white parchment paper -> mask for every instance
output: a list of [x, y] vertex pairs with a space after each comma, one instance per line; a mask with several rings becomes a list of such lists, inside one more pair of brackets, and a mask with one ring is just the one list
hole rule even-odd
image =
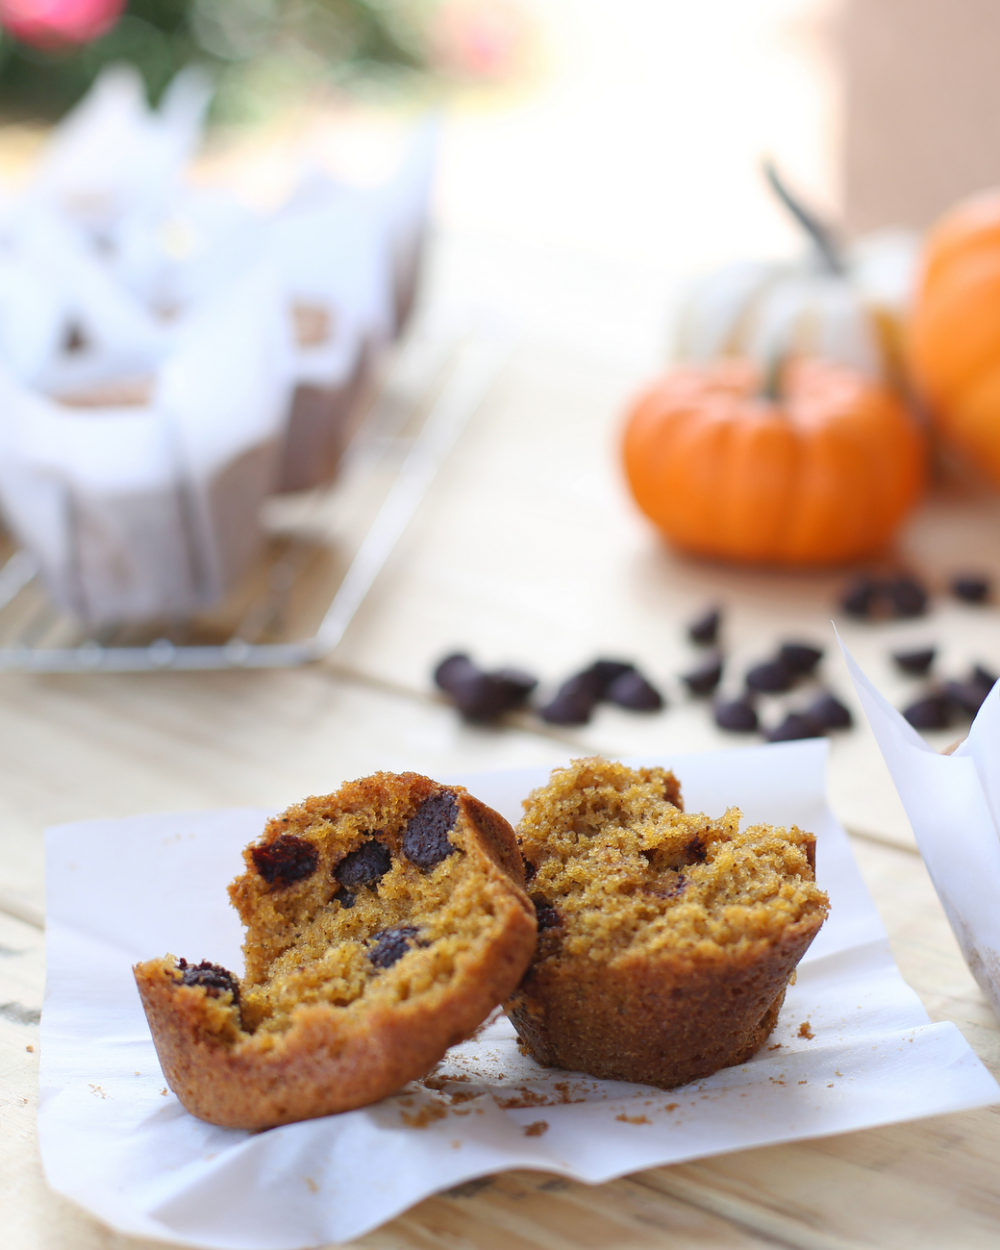
[[[165, 1087], [132, 978], [132, 962], [168, 952], [240, 967], [240, 926], [224, 888], [241, 867], [240, 849], [260, 832], [267, 814], [249, 809], [64, 825], [47, 832], [47, 989], [43, 1015], [39, 1132], [46, 1175], [54, 1188], [122, 1232], [193, 1246], [280, 1250], [350, 1239], [388, 1220], [425, 1196], [476, 1176], [515, 1167], [537, 1168], [594, 1183], [653, 1166], [1000, 1102], [1000, 1089], [951, 1023], [932, 1024], [892, 961], [884, 931], [825, 797], [825, 744], [810, 741], [664, 760], [682, 779], [687, 809], [717, 814], [736, 803], [750, 821], [800, 825], [818, 835], [817, 876], [831, 898], [831, 916], [801, 965], [772, 1039], [752, 1061], [674, 1091], [600, 1081], [539, 1067], [520, 1053], [502, 1017], [450, 1053], [428, 1084], [418, 1083], [370, 1108], [256, 1134], [213, 1127], [187, 1114]], [[522, 798], [548, 774], [542, 769], [451, 777], [516, 821]]]

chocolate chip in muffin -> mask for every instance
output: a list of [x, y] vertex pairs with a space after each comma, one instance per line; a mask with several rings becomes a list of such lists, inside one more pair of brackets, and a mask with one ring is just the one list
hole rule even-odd
[[817, 667], [824, 654], [823, 649], [812, 644], [795, 640], [782, 642], [779, 648], [777, 659], [789, 669], [798, 677], [805, 677], [811, 675]]
[[985, 603], [991, 598], [992, 588], [991, 579], [985, 575], [969, 573], [962, 573], [953, 577], [950, 582], [950, 590], [954, 597], [966, 603], [978, 605]]
[[318, 850], [312, 842], [292, 834], [281, 834], [271, 842], [252, 847], [250, 851], [256, 870], [268, 885], [284, 886], [310, 876], [316, 869], [318, 861]]
[[177, 961], [177, 968], [182, 974], [180, 983], [187, 986], [202, 986], [210, 997], [218, 997], [222, 993], [228, 991], [232, 996], [233, 1002], [238, 1006], [240, 1002], [239, 986], [234, 975], [222, 966], [206, 960], [192, 966], [183, 957]]
[[533, 895], [531, 899], [534, 906], [539, 932], [559, 927], [563, 923], [555, 906], [540, 895]]
[[700, 697], [712, 694], [718, 686], [721, 680], [724, 664], [722, 656], [717, 652], [692, 669], [681, 675], [681, 680], [692, 695]]
[[423, 801], [406, 825], [402, 840], [402, 850], [407, 859], [421, 869], [428, 870], [440, 863], [457, 849], [449, 840], [448, 835], [455, 825], [458, 813], [456, 797], [451, 791], [443, 790]]
[[924, 675], [928, 673], [936, 657], [937, 651], [936, 646], [930, 645], [913, 649], [901, 650], [892, 653], [893, 663], [903, 672], [913, 675]]
[[373, 935], [374, 946], [368, 951], [368, 959], [377, 968], [386, 969], [398, 962], [411, 948], [418, 933], [418, 929], [411, 926], [397, 926], [384, 929]]
[[717, 640], [722, 617], [721, 608], [713, 606], [691, 621], [687, 627], [687, 637], [694, 643], [698, 645], [714, 645]]
[[713, 714], [716, 725], [727, 732], [742, 733], [755, 732], [759, 725], [759, 717], [752, 701], [747, 695], [728, 699], [717, 699], [713, 706]]
[[349, 891], [362, 886], [375, 886], [381, 878], [390, 870], [392, 862], [391, 854], [388, 847], [373, 836], [366, 841], [356, 850], [348, 854], [339, 862], [334, 870], [334, 875], [339, 883]]
[[632, 669], [621, 674], [612, 681], [606, 692], [606, 697], [608, 701], [627, 709], [635, 711], [657, 711], [664, 707], [665, 701], [662, 695], [643, 674], [636, 669]]

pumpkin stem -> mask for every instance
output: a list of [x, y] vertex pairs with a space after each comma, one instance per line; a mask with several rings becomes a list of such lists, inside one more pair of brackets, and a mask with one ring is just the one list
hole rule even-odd
[[763, 162], [763, 172], [771, 188], [781, 202], [809, 235], [824, 264], [831, 274], [842, 275], [846, 272], [842, 246], [831, 227], [806, 207], [790, 190], [770, 158], [765, 158]]

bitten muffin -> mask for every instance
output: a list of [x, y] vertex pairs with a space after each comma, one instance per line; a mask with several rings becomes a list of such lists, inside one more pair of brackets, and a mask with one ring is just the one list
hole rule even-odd
[[827, 915], [828, 899], [814, 882], [814, 837], [799, 830], [756, 826], [740, 830], [740, 812], [732, 808], [720, 819], [682, 811], [678, 780], [668, 771], [654, 768], [630, 769], [619, 763], [595, 758], [574, 761], [526, 799], [518, 836], [540, 931], [533, 964], [505, 1007], [524, 1045], [539, 1062], [599, 1076], [670, 1088], [749, 1059], [773, 1030], [791, 974]]
[[461, 787], [446, 787], [418, 774], [379, 774], [350, 783], [331, 796], [309, 798], [268, 823], [261, 838], [244, 850], [246, 869], [228, 889], [246, 929], [243, 979], [208, 961], [195, 964], [169, 956], [136, 965], [135, 977], [167, 1083], [189, 1111], [217, 1125], [255, 1129], [369, 1105], [429, 1070], [450, 1046], [465, 1038], [514, 989], [529, 963], [536, 940], [535, 914], [523, 889], [523, 867], [511, 825]]

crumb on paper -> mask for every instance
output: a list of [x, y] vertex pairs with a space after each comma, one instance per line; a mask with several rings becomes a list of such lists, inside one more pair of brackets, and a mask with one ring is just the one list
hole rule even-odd
[[160, 1095], [166, 1097], [169, 1092], [167, 1087], [163, 1087], [160, 1092]]
[[680, 1105], [676, 1102], [670, 1102], [663, 1107], [664, 1112], [672, 1112], [677, 1110]]
[[109, 1096], [105, 1090], [98, 1084], [92, 1082], [88, 1084], [90, 1089], [96, 1096], [106, 1100]]
[[434, 1103], [425, 1105], [416, 1111], [411, 1113], [404, 1110], [400, 1113], [404, 1123], [413, 1128], [424, 1128], [435, 1121], [444, 1118], [447, 1114], [447, 1108], [440, 1104]]
[[311, 1193], [317, 1193], [319, 1190], [319, 1186], [316, 1180], [310, 1176], [305, 1176], [304, 1180], [307, 1187]]
[[29, 1043], [25, 1047], [26, 1051], [30, 1053], [34, 1053], [34, 1045]]
[[768, 1050], [773, 1051], [782, 1048], [782, 1042], [777, 1042], [768, 1046]]
[[811, 1041], [815, 1036], [812, 1030], [810, 1020], [805, 1020], [800, 1025], [798, 1031], [798, 1036]]
[[540, 1136], [549, 1130], [549, 1123], [545, 1120], [538, 1120], [530, 1123], [524, 1126], [523, 1131], [526, 1136], [533, 1137]]
[[647, 1116], [643, 1114], [631, 1116], [623, 1112], [615, 1116], [617, 1121], [635, 1125], [647, 1124], [652, 1123]]
[[462, 1143], [461, 1139], [452, 1139], [450, 1142], [450, 1147], [453, 1149], [460, 1149], [463, 1143]]

